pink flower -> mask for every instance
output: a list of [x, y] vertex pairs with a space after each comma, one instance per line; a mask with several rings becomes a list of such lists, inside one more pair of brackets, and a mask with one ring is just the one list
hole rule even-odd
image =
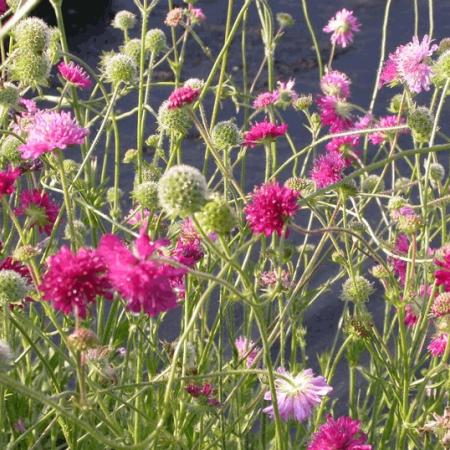
[[1, 14], [5, 13], [8, 9], [8, 4], [7, 6], [6, 0], [0, 0], [0, 14]]
[[442, 317], [448, 315], [450, 315], [450, 294], [449, 292], [445, 292], [436, 296], [433, 302], [431, 309], [431, 313], [432, 313], [434, 317]]
[[[283, 421], [287, 421], [293, 419], [299, 422], [305, 421], [311, 416], [313, 408], [321, 402], [323, 396], [327, 395], [333, 389], [326, 382], [325, 378], [321, 376], [315, 377], [312, 369], [307, 369], [295, 375], [288, 373], [284, 368], [278, 368], [278, 373], [283, 375], [276, 378], [275, 382], [276, 388], [276, 397], [280, 416]], [[273, 406], [269, 406], [263, 409], [263, 412], [267, 414], [273, 419], [274, 413]], [[264, 400], [272, 400], [271, 392], [266, 392], [264, 396]]]
[[133, 225], [137, 225], [142, 226], [144, 222], [148, 219], [150, 215], [150, 211], [146, 209], [142, 210], [141, 208], [136, 208], [138, 209], [131, 209], [125, 219], [127, 224]]
[[214, 397], [215, 391], [214, 387], [210, 383], [206, 383], [202, 385], [195, 384], [191, 383], [186, 388], [186, 392], [193, 397], [198, 399], [205, 400], [208, 405], [218, 407], [216, 406], [220, 406], [220, 402]]
[[279, 100], [279, 95], [278, 91], [273, 91], [275, 92], [265, 92], [258, 95], [255, 99], [253, 103], [253, 108], [256, 109], [262, 109], [277, 102], [278, 98]]
[[181, 23], [183, 16], [183, 9], [182, 9], [178, 7], [169, 11], [167, 14], [164, 22], [167, 26], [172, 27], [176, 27]]
[[446, 249], [443, 254], [443, 259], [441, 260], [437, 259], [433, 262], [440, 267], [435, 273], [436, 284], [439, 286], [443, 286], [446, 292], [450, 292], [450, 250]]
[[244, 133], [244, 146], [249, 147], [254, 147], [258, 145], [270, 142], [274, 140], [278, 137], [282, 136], [287, 133], [288, 125], [286, 124], [282, 124], [278, 125], [270, 122], [266, 119], [264, 121], [255, 123], [250, 130]]
[[189, 241], [185, 241], [181, 239], [178, 240], [175, 248], [172, 252], [172, 256], [175, 260], [188, 267], [192, 267], [199, 261], [203, 258], [204, 254], [200, 244], [200, 240]]
[[185, 105], [193, 103], [200, 95], [200, 90], [189, 86], [182, 86], [184, 87], [177, 88], [172, 92], [168, 99], [168, 108], [171, 109], [179, 108]]
[[320, 86], [322, 91], [325, 95], [334, 96], [342, 98], [348, 98], [350, 95], [350, 89], [351, 81], [346, 74], [335, 70], [326, 73], [322, 78], [320, 82]]
[[[404, 285], [406, 278], [407, 262], [398, 258], [390, 258], [389, 261], [392, 264], [394, 272], [399, 278], [401, 285]], [[409, 250], [409, 242], [408, 237], [404, 234], [399, 234], [396, 239], [394, 250], [400, 255], [407, 255]]]
[[324, 188], [335, 183], [339, 182], [342, 178], [346, 163], [342, 153], [334, 151], [330, 151], [326, 154], [321, 156], [316, 160], [310, 173], [311, 178], [319, 189]]
[[431, 45], [432, 41], [426, 34], [421, 41], [414, 35], [412, 41], [405, 45], [399, 46], [394, 53], [390, 54], [381, 72], [380, 81], [381, 86], [399, 81], [406, 84], [412, 92], [419, 93], [423, 90], [429, 90], [432, 72], [429, 62], [430, 58], [439, 46], [435, 44]]
[[366, 434], [362, 432], [360, 421], [352, 419], [351, 417], [342, 416], [335, 420], [330, 414], [325, 424], [321, 425], [318, 432], [314, 434], [312, 440], [307, 449], [308, 450], [371, 450], [372, 446], [367, 443], [367, 438]]
[[235, 340], [235, 346], [237, 350], [239, 358], [245, 361], [247, 368], [253, 367], [256, 358], [260, 352], [260, 348], [256, 346], [254, 342], [245, 337], [241, 336]]
[[441, 333], [433, 338], [427, 348], [433, 357], [439, 357], [444, 355], [448, 342], [448, 333]]
[[344, 8], [336, 13], [334, 17], [330, 19], [327, 25], [323, 29], [324, 32], [331, 33], [331, 42], [336, 45], [345, 48], [353, 42], [353, 36], [355, 32], [359, 32], [361, 25], [357, 18], [353, 15], [353, 11], [349, 11]]
[[358, 154], [358, 150], [355, 147], [358, 145], [360, 138], [358, 135], [349, 135], [351, 136], [336, 137], [329, 141], [326, 145], [326, 149], [330, 152], [339, 152], [343, 154], [345, 158], [344, 160], [347, 168], [349, 167], [354, 159], [354, 154]]
[[205, 21], [206, 17], [201, 8], [197, 8], [195, 7], [191, 4], [189, 4], [188, 7], [188, 12], [190, 16], [193, 23], [200, 23]]
[[292, 286], [291, 278], [291, 274], [286, 270], [282, 270], [280, 276], [277, 271], [271, 270], [273, 271], [267, 271], [261, 272], [259, 280], [259, 284], [263, 287], [269, 288], [271, 287], [275, 287], [279, 281], [283, 288], [288, 289]]
[[327, 95], [318, 97], [317, 102], [320, 114], [322, 124], [330, 126], [331, 133], [340, 132], [348, 130], [352, 126], [351, 113], [351, 106], [343, 99], [333, 96]]
[[111, 299], [110, 285], [107, 275], [105, 265], [95, 250], [84, 248], [75, 253], [64, 245], [58, 252], [47, 260], [47, 270], [39, 287], [45, 301], [51, 302], [54, 308], [66, 314], [73, 313], [82, 318], [86, 317], [88, 303], [93, 303], [98, 295]]
[[405, 325], [409, 328], [411, 328], [417, 323], [418, 319], [417, 315], [415, 313], [413, 305], [409, 304], [408, 303], [405, 307], [405, 314], [404, 321]]
[[[406, 128], [404, 129], [389, 131], [377, 131], [373, 133], [369, 134], [369, 140], [373, 145], [377, 145], [385, 143], [388, 139], [396, 133], [403, 134], [409, 132]], [[380, 118], [375, 128], [383, 128], [394, 127], [405, 124], [405, 119], [396, 115], [389, 115]]]
[[31, 190], [22, 191], [20, 198], [20, 206], [15, 211], [17, 215], [26, 215], [30, 220], [32, 225], [38, 225], [39, 231], [43, 231], [49, 235], [50, 235], [59, 212], [59, 207], [49, 196], [46, 192], [36, 189]]
[[0, 198], [4, 197], [3, 196], [12, 194], [15, 190], [15, 184], [16, 180], [20, 177], [21, 173], [20, 168], [14, 168], [10, 166], [5, 170], [0, 172]]
[[245, 207], [244, 211], [248, 222], [254, 234], [260, 233], [269, 236], [275, 231], [280, 237], [287, 219], [294, 216], [298, 209], [297, 200], [300, 194], [276, 182], [268, 182], [256, 188], [252, 194], [251, 202]]
[[41, 111], [35, 114], [32, 122], [28, 130], [28, 136], [26, 144], [19, 146], [23, 159], [33, 159], [37, 158], [44, 153], [52, 151], [56, 149], [64, 149], [71, 145], [78, 145], [83, 143], [88, 133], [87, 128], [81, 128], [72, 117], [70, 112]]
[[295, 79], [290, 79], [286, 82], [280, 81], [277, 82], [277, 89], [279, 96], [279, 98], [283, 104], [289, 103], [298, 98], [298, 95], [294, 88], [295, 84]]
[[159, 255], [159, 251], [167, 242], [163, 241], [151, 242], [143, 226], [139, 238], [136, 240], [132, 251], [117, 237], [113, 235], [102, 236], [98, 250], [101, 257], [107, 266], [109, 279], [113, 286], [128, 303], [126, 308], [135, 313], [143, 312], [151, 316], [155, 316], [160, 313], [177, 307], [177, 296], [170, 281], [181, 276], [184, 271], [158, 261], [154, 257]]
[[62, 62], [58, 65], [59, 72], [64, 79], [73, 85], [82, 89], [89, 88], [92, 83], [89, 76], [84, 70], [84, 69], [72, 62], [68, 63]]

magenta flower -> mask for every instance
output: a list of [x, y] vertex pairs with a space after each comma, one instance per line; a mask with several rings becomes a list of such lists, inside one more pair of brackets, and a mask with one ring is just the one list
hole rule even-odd
[[193, 103], [200, 95], [200, 90], [189, 86], [183, 86], [185, 87], [176, 88], [171, 94], [168, 99], [168, 109], [174, 109], [179, 108], [185, 105]]
[[5, 170], [0, 172], [0, 198], [4, 197], [3, 196], [12, 194], [15, 190], [15, 181], [19, 178], [21, 174], [21, 170], [18, 168], [14, 168], [10, 166]]
[[333, 96], [327, 95], [318, 97], [317, 102], [320, 114], [322, 124], [330, 126], [331, 133], [340, 132], [348, 130], [352, 126], [351, 113], [351, 106], [343, 99]]
[[350, 95], [350, 89], [351, 81], [347, 75], [343, 73], [336, 70], [334, 70], [326, 73], [322, 78], [320, 82], [320, 86], [323, 93], [327, 96], [333, 96], [343, 98], [348, 98]]
[[415, 35], [409, 44], [399, 46], [394, 53], [391, 53], [384, 65], [380, 77], [380, 86], [400, 82], [405, 83], [412, 92], [419, 93], [430, 88], [432, 71], [430, 65], [430, 58], [437, 49], [438, 45], [432, 43], [432, 41], [426, 34], [421, 41]]
[[189, 4], [188, 7], [188, 13], [190, 16], [193, 23], [200, 23], [205, 21], [206, 17], [201, 8], [197, 8], [195, 7], [191, 4]]
[[440, 267], [435, 273], [436, 284], [439, 286], [443, 286], [446, 292], [450, 292], [450, 251], [448, 249], [444, 251], [442, 260], [437, 259], [433, 262]]
[[[390, 265], [392, 264], [394, 272], [399, 279], [401, 285], [404, 285], [406, 278], [407, 262], [398, 258], [389, 258]], [[409, 250], [409, 240], [406, 234], [399, 234], [396, 239], [395, 246], [394, 248], [397, 254], [402, 255], [407, 255]]]
[[235, 346], [237, 350], [239, 358], [240, 359], [245, 361], [247, 368], [253, 367], [255, 360], [259, 353], [261, 349], [255, 345], [253, 341], [246, 338], [247, 337], [239, 336], [235, 341]]
[[360, 421], [352, 419], [351, 417], [342, 416], [335, 420], [330, 414], [325, 424], [321, 425], [318, 432], [314, 434], [312, 440], [307, 449], [308, 450], [371, 450], [372, 446], [367, 443], [367, 438], [366, 434], [362, 432]]
[[150, 216], [150, 211], [146, 209], [136, 208], [135, 209], [131, 209], [125, 219], [126, 223], [127, 223], [134, 226], [135, 225], [139, 225], [140, 228]]
[[344, 170], [347, 164], [342, 153], [334, 151], [329, 151], [329, 152], [321, 156], [316, 160], [310, 173], [310, 177], [315, 183], [317, 188], [321, 189], [338, 182], [342, 179]]
[[41, 111], [35, 114], [32, 123], [29, 125], [27, 143], [19, 146], [23, 159], [35, 159], [44, 153], [53, 151], [56, 149], [64, 149], [72, 145], [78, 145], [83, 143], [88, 133], [87, 128], [81, 128], [72, 117], [70, 112]]
[[404, 321], [405, 325], [409, 328], [411, 328], [417, 323], [418, 319], [418, 317], [415, 312], [414, 309], [413, 305], [409, 304], [408, 303], [405, 307], [405, 314]]
[[249, 147], [254, 147], [260, 144], [264, 144], [270, 142], [274, 140], [278, 137], [282, 136], [287, 133], [288, 125], [286, 124], [282, 124], [278, 125], [270, 122], [266, 119], [264, 121], [255, 123], [250, 129], [250, 130], [244, 133], [244, 146]]
[[52, 304], [55, 309], [60, 311], [67, 315], [72, 313], [82, 318], [86, 317], [88, 305], [94, 302], [97, 296], [102, 296], [111, 299], [111, 287], [108, 280], [106, 267], [96, 251], [91, 249], [83, 248], [76, 253], [72, 252], [68, 247], [64, 246], [55, 254], [47, 259], [47, 270], [39, 287], [44, 299]]
[[171, 253], [173, 258], [180, 263], [189, 267], [192, 267], [199, 261], [203, 258], [204, 254], [200, 244], [200, 240], [186, 241], [181, 239], [178, 240], [175, 248]]
[[345, 158], [346, 167], [350, 166], [354, 158], [354, 154], [358, 153], [356, 146], [358, 145], [360, 138], [358, 135], [349, 135], [351, 136], [336, 137], [329, 141], [326, 145], [326, 149], [330, 152], [339, 152], [343, 154]]
[[32, 226], [37, 225], [40, 231], [42, 231], [50, 235], [59, 212], [59, 206], [49, 197], [48, 193], [36, 189], [31, 190], [22, 191], [20, 198], [20, 206], [15, 211], [17, 215], [26, 215], [30, 220]]
[[[373, 145], [377, 145], [382, 144], [386, 142], [390, 136], [392, 136], [396, 133], [403, 134], [409, 132], [406, 128], [404, 129], [389, 131], [377, 131], [373, 133], [369, 134], [369, 140]], [[380, 118], [375, 128], [383, 128], [394, 127], [405, 124], [405, 119], [396, 115], [389, 115]]]
[[358, 19], [353, 15], [353, 11], [349, 11], [344, 8], [336, 13], [336, 15], [330, 19], [327, 25], [323, 29], [324, 32], [331, 33], [331, 40], [332, 44], [345, 48], [353, 42], [354, 33], [359, 32], [361, 25]]
[[444, 355], [448, 342], [448, 333], [441, 333], [433, 338], [429, 344], [427, 348], [430, 353], [433, 357], [439, 357]]
[[89, 76], [84, 70], [84, 69], [72, 62], [68, 63], [62, 62], [58, 65], [59, 72], [63, 78], [71, 84], [82, 89], [89, 88], [92, 84]]
[[142, 227], [139, 238], [135, 242], [132, 250], [128, 249], [124, 243], [115, 235], [107, 235], [102, 237], [98, 250], [101, 257], [107, 266], [109, 279], [113, 287], [127, 302], [127, 309], [135, 313], [143, 312], [151, 316], [155, 316], [160, 313], [177, 307], [177, 295], [172, 286], [171, 281], [182, 275], [184, 271], [158, 261], [154, 257], [158, 256], [161, 248], [166, 245], [166, 241], [151, 242], [146, 232], [146, 228]]
[[8, 4], [7, 6], [6, 0], [0, 0], [0, 14], [1, 14], [5, 13], [8, 9]]
[[[287, 421], [293, 419], [299, 422], [307, 420], [311, 415], [314, 407], [319, 404], [324, 396], [331, 392], [333, 388], [328, 385], [324, 377], [320, 376], [315, 377], [312, 369], [307, 369], [295, 375], [288, 373], [284, 368], [280, 368], [276, 371], [282, 376], [277, 377], [275, 381], [276, 389], [276, 397], [280, 416], [283, 421]], [[267, 414], [273, 419], [274, 413], [273, 406], [269, 406], [263, 409], [263, 412]], [[264, 396], [264, 400], [272, 400], [271, 392], [266, 392]]]
[[298, 192], [294, 191], [287, 187], [283, 186], [276, 182], [268, 182], [256, 188], [252, 194], [251, 202], [246, 206], [244, 210], [246, 218], [253, 233], [268, 236], [275, 232], [281, 236], [285, 223], [290, 217], [294, 216], [298, 209], [297, 201], [299, 196]]
[[273, 92], [265, 92], [258, 95], [255, 99], [253, 103], [253, 108], [258, 110], [259, 109], [263, 109], [277, 102], [279, 98], [279, 94], [278, 90]]

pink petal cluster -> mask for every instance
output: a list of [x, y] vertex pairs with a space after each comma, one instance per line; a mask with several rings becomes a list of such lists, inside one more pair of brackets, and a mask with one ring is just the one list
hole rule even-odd
[[9, 167], [5, 170], [0, 172], [0, 198], [4, 197], [3, 196], [12, 194], [15, 190], [15, 181], [19, 178], [21, 174], [21, 170], [18, 168]]
[[274, 91], [272, 92], [265, 92], [258, 95], [255, 99], [253, 103], [253, 108], [258, 110], [259, 109], [263, 109], [277, 102], [279, 98], [279, 93], [278, 91]]
[[336, 13], [335, 16], [330, 19], [328, 23], [323, 29], [324, 32], [331, 33], [331, 43], [340, 47], [345, 48], [353, 42], [354, 33], [359, 32], [361, 25], [358, 19], [353, 15], [353, 11], [350, 11], [344, 8]]
[[[399, 279], [401, 285], [404, 285], [406, 278], [407, 262], [403, 260], [396, 258], [390, 258], [388, 263], [392, 264], [394, 272]], [[394, 248], [396, 253], [400, 255], [407, 255], [409, 250], [409, 240], [406, 234], [399, 234], [396, 239], [395, 246]]]
[[151, 242], [146, 232], [146, 227], [142, 227], [139, 237], [135, 240], [133, 252], [115, 235], [107, 235], [102, 237], [98, 250], [100, 255], [107, 267], [109, 279], [113, 287], [127, 302], [127, 308], [134, 313], [144, 312], [150, 316], [155, 316], [160, 313], [177, 307], [177, 296], [170, 280], [181, 276], [184, 272], [154, 258], [159, 256], [160, 249], [166, 245], [166, 241]]
[[326, 144], [326, 148], [328, 152], [339, 152], [343, 154], [345, 158], [346, 167], [349, 167], [354, 159], [354, 154], [358, 154], [359, 152], [356, 147], [359, 143], [360, 137], [357, 135], [346, 136], [336, 137], [332, 139]]
[[441, 317], [445, 316], [450, 315], [450, 292], [445, 292], [436, 296], [431, 307], [431, 312], [434, 317]]
[[191, 383], [186, 388], [186, 392], [192, 396], [192, 397], [204, 400], [211, 406], [216, 406], [214, 407], [220, 406], [220, 403], [215, 396], [215, 391], [214, 387], [210, 383], [206, 383], [202, 385], [195, 384]]
[[275, 287], [279, 281], [283, 288], [288, 289], [292, 284], [291, 278], [291, 274], [286, 270], [282, 270], [280, 276], [276, 271], [272, 270], [270, 271], [265, 271], [260, 274], [259, 280], [259, 284], [263, 287]]
[[185, 105], [193, 103], [200, 95], [200, 90], [189, 86], [184, 86], [175, 89], [170, 95], [168, 99], [168, 108], [171, 109], [179, 108]]
[[205, 21], [206, 17], [201, 8], [197, 8], [195, 7], [191, 4], [188, 5], [188, 9], [187, 11], [190, 16], [193, 23], [200, 23]]
[[92, 84], [89, 75], [85, 72], [83, 68], [72, 62], [68, 63], [62, 62], [58, 65], [59, 72], [63, 78], [71, 84], [82, 89], [89, 88]]
[[277, 84], [277, 90], [279, 95], [281, 99], [287, 99], [291, 101], [297, 99], [298, 95], [294, 88], [295, 84], [295, 79], [290, 79], [286, 82], [282, 81], [278, 81]]
[[94, 302], [97, 296], [103, 296], [111, 299], [111, 287], [107, 275], [106, 266], [95, 250], [84, 248], [75, 253], [64, 245], [58, 252], [47, 260], [47, 270], [39, 287], [44, 299], [52, 304], [55, 309], [67, 315], [72, 313], [82, 318], [86, 317], [88, 305]]
[[409, 328], [411, 328], [417, 323], [418, 319], [418, 317], [415, 312], [414, 309], [413, 305], [409, 304], [408, 303], [405, 307], [405, 314], [404, 321], [405, 325]]
[[0, 0], [0, 14], [1, 14], [5, 13], [8, 9], [8, 4], [7, 6], [6, 0]]
[[42, 231], [50, 235], [59, 212], [59, 206], [51, 199], [47, 193], [38, 189], [34, 189], [32, 190], [27, 190], [22, 192], [20, 196], [20, 205], [15, 211], [18, 216], [25, 215], [30, 219], [32, 225], [37, 225], [40, 231]]
[[350, 106], [345, 99], [329, 95], [319, 96], [317, 100], [317, 105], [319, 109], [321, 121], [323, 125], [330, 126], [330, 130], [332, 133], [345, 131], [351, 128], [353, 123], [351, 117], [351, 110]]
[[333, 70], [326, 73], [322, 78], [320, 82], [320, 86], [322, 91], [325, 95], [334, 96], [342, 98], [348, 98], [350, 95], [350, 89], [351, 81], [347, 75], [337, 70]]
[[347, 164], [342, 153], [334, 151], [329, 151], [329, 152], [321, 156], [316, 160], [310, 173], [310, 177], [315, 183], [317, 188], [321, 189], [338, 182], [342, 179], [344, 169], [346, 168]]
[[429, 59], [438, 48], [437, 44], [432, 45], [432, 41], [426, 34], [420, 42], [416, 35], [408, 44], [399, 46], [394, 53], [391, 53], [384, 65], [380, 77], [380, 86], [400, 82], [405, 83], [412, 92], [419, 93], [430, 88], [432, 72]]
[[427, 348], [430, 353], [433, 357], [438, 357], [443, 356], [446, 350], [446, 348], [448, 344], [448, 333], [441, 333], [433, 338], [429, 344]]
[[[324, 377], [320, 376], [315, 377], [312, 369], [307, 369], [295, 375], [288, 373], [284, 368], [280, 368], [276, 371], [284, 377], [279, 377], [275, 380], [276, 390], [276, 397], [280, 416], [283, 421], [287, 421], [291, 419], [301, 422], [309, 418], [313, 412], [313, 408], [319, 404], [324, 396], [331, 392], [333, 388], [328, 385]], [[267, 414], [272, 418], [274, 417], [274, 411], [273, 406], [269, 406], [263, 409], [263, 412]], [[272, 400], [271, 392], [266, 392], [264, 396], [264, 400]]]
[[183, 18], [184, 13], [182, 8], [176, 7], [169, 11], [167, 14], [164, 22], [167, 26], [172, 27], [177, 27], [181, 22]]
[[237, 350], [239, 358], [245, 361], [247, 367], [249, 368], [253, 366], [256, 358], [262, 349], [258, 348], [253, 341], [246, 338], [247, 337], [239, 336], [235, 341], [235, 346]]
[[[406, 128], [404, 129], [389, 131], [377, 131], [373, 133], [369, 134], [369, 141], [374, 145], [379, 145], [384, 143], [388, 140], [389, 136], [396, 133], [401, 134], [407, 133], [408, 131]], [[376, 124], [375, 128], [384, 128], [400, 126], [405, 124], [405, 119], [396, 115], [389, 115], [380, 118]]]
[[435, 259], [434, 263], [441, 269], [436, 270], [435, 275], [436, 284], [439, 286], [443, 286], [446, 292], [450, 292], [450, 250], [446, 249], [443, 254], [442, 259]]
[[372, 445], [367, 444], [367, 435], [362, 432], [360, 421], [352, 419], [351, 417], [343, 416], [336, 419], [329, 415], [325, 424], [321, 425], [318, 431], [313, 436], [312, 440], [307, 449], [308, 450], [372, 450]]
[[72, 116], [70, 112], [40, 111], [34, 115], [33, 120], [28, 129], [28, 135], [26, 143], [18, 147], [24, 159], [36, 159], [44, 153], [52, 151], [56, 149], [64, 149], [72, 145], [78, 145], [83, 143], [88, 133], [88, 129], [80, 127]]
[[250, 130], [244, 133], [244, 146], [249, 147], [254, 147], [260, 144], [267, 143], [276, 139], [277, 138], [286, 134], [288, 128], [288, 124], [282, 124], [278, 125], [269, 121], [266, 119], [262, 121], [255, 123], [250, 129]]
[[298, 207], [297, 201], [299, 196], [299, 193], [279, 184], [278, 182], [268, 182], [256, 188], [251, 196], [251, 202], [246, 206], [244, 210], [246, 218], [253, 233], [268, 236], [275, 232], [281, 237], [285, 223], [288, 219], [296, 214]]

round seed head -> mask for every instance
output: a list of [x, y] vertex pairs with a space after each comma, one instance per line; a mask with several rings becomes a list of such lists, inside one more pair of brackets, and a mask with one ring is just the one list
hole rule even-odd
[[363, 303], [368, 301], [369, 297], [374, 291], [372, 283], [362, 276], [357, 275], [355, 277], [347, 279], [344, 283], [342, 287], [341, 300], [356, 303]]
[[21, 275], [17, 272], [12, 270], [0, 270], [0, 303], [4, 305], [8, 303], [16, 303], [22, 301], [26, 297], [28, 292], [30, 288], [26, 279]]
[[137, 74], [137, 66], [134, 60], [129, 56], [124, 54], [118, 53], [120, 54], [115, 54], [106, 58], [104, 68], [104, 72], [107, 80], [114, 85], [118, 85], [120, 83], [132, 83], [136, 80]]
[[384, 190], [384, 181], [377, 175], [372, 174], [364, 178], [361, 182], [361, 191], [365, 193], [370, 193], [379, 192]]
[[126, 10], [122, 10], [122, 11], [117, 12], [113, 20], [112, 25], [114, 28], [119, 29], [123, 31], [126, 31], [134, 28], [136, 24], [136, 15], [131, 12]]
[[236, 124], [232, 121], [224, 121], [216, 124], [212, 131], [211, 137], [213, 145], [220, 150], [227, 150], [231, 148], [239, 145], [242, 141], [242, 137], [239, 129]]
[[214, 232], [223, 235], [229, 234], [236, 224], [236, 217], [225, 199], [219, 197], [215, 197], [204, 205], [201, 210], [197, 215], [197, 218], [201, 227], [205, 232], [210, 233]]
[[189, 113], [186, 108], [169, 108], [167, 100], [161, 104], [158, 113], [158, 124], [161, 131], [166, 133], [169, 135], [173, 133], [180, 136], [185, 136], [191, 127], [192, 123]]
[[167, 50], [167, 41], [165, 33], [161, 29], [155, 28], [150, 30], [146, 33], [145, 40], [145, 46], [148, 51], [157, 55]]
[[13, 53], [9, 61], [7, 66], [9, 74], [11, 80], [16, 81], [22, 86], [35, 88], [39, 86], [47, 86], [50, 75], [51, 65], [49, 58], [46, 54], [37, 54], [26, 48], [18, 48]]
[[0, 88], [0, 104], [10, 107], [17, 107], [20, 96], [19, 89], [14, 84], [10, 83], [4, 83]]
[[422, 107], [418, 107], [409, 114], [407, 122], [412, 131], [412, 134], [415, 140], [421, 143], [425, 143], [429, 141], [433, 128], [434, 118], [428, 108]]
[[13, 32], [15, 43], [18, 48], [22, 48], [37, 54], [44, 52], [48, 47], [50, 39], [50, 30], [47, 24], [43, 20], [36, 17], [30, 17], [21, 20], [14, 29]]
[[136, 186], [132, 192], [132, 196], [135, 202], [140, 206], [145, 209], [151, 210], [155, 210], [158, 206], [158, 184], [153, 181], [146, 181]]

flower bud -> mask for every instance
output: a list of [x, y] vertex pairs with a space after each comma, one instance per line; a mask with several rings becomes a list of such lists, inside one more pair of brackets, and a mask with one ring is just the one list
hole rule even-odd
[[159, 202], [162, 207], [169, 215], [185, 217], [199, 211], [205, 202], [207, 193], [207, 186], [205, 178], [199, 170], [193, 167], [185, 165], [179, 165], [169, 168], [159, 181], [158, 186], [158, 196]]
[[190, 88], [199, 90], [203, 88], [205, 83], [204, 80], [196, 78], [191, 78], [187, 80], [186, 80], [183, 85], [185, 87], [190, 87]]
[[145, 40], [145, 47], [149, 52], [153, 53], [157, 56], [167, 50], [167, 41], [165, 33], [161, 29], [155, 28], [150, 30], [146, 33]]
[[[115, 202], [116, 190], [113, 186], [106, 191], [106, 197], [107, 201], [111, 204]], [[121, 199], [123, 196], [123, 191], [119, 188], [118, 190], [117, 188], [117, 193], [118, 199]]]
[[122, 10], [117, 12], [113, 20], [112, 25], [114, 28], [119, 29], [123, 31], [127, 31], [134, 28], [136, 24], [136, 15], [131, 12], [126, 10]]
[[434, 75], [432, 79], [433, 83], [438, 87], [444, 86], [446, 81], [450, 76], [450, 49], [448, 49], [442, 53], [432, 67], [432, 71]]
[[352, 278], [347, 279], [344, 283], [342, 287], [341, 300], [356, 303], [363, 303], [368, 301], [370, 295], [374, 292], [374, 288], [371, 282], [370, 282], [365, 278], [361, 276], [357, 275]]
[[137, 67], [135, 61], [129, 56], [118, 53], [120, 54], [115, 54], [107, 58], [105, 62], [104, 69], [105, 75], [108, 81], [114, 85], [118, 85], [120, 83], [131, 83], [135, 81], [137, 76]]
[[444, 166], [439, 163], [431, 163], [429, 166], [429, 175], [431, 179], [432, 180], [438, 182], [442, 181], [445, 176], [445, 170]]
[[405, 177], [401, 177], [395, 180], [394, 188], [394, 192], [399, 193], [408, 193], [411, 187], [411, 180]]
[[65, 174], [68, 179], [73, 179], [76, 175], [80, 167], [80, 164], [75, 161], [71, 159], [64, 159], [63, 164], [63, 169]]
[[61, 35], [61, 31], [55, 27], [50, 29], [50, 38], [48, 48], [46, 52], [51, 64], [54, 65], [62, 58]]
[[384, 266], [380, 264], [373, 267], [372, 266], [371, 272], [372, 276], [373, 276], [378, 279], [387, 279], [390, 277], [390, 273], [388, 269]]
[[15, 108], [18, 104], [20, 94], [19, 93], [19, 89], [14, 84], [10, 83], [4, 83], [0, 88], [0, 105], [4, 105], [10, 107]]
[[25, 262], [29, 261], [36, 256], [39, 255], [40, 251], [39, 249], [30, 245], [23, 245], [23, 246], [16, 248], [13, 253], [13, 259], [20, 262]]
[[0, 145], [0, 167], [5, 168], [10, 165], [19, 165], [23, 161], [21, 155], [20, 151], [18, 149], [19, 145], [21, 145], [21, 141], [14, 136], [10, 135], [4, 138]]
[[135, 187], [132, 193], [132, 197], [137, 204], [143, 208], [153, 211], [158, 208], [158, 184], [153, 181], [147, 181], [135, 186]]
[[408, 126], [411, 128], [413, 137], [417, 142], [424, 143], [428, 142], [430, 138], [433, 129], [434, 117], [428, 109], [424, 107], [418, 107], [409, 114], [407, 122]]
[[129, 39], [124, 45], [120, 47], [120, 52], [123, 54], [128, 56], [132, 58], [134, 62], [138, 65], [140, 63], [141, 47], [141, 43], [140, 39]]
[[36, 54], [28, 49], [26, 48], [17, 48], [10, 56], [7, 67], [9, 74], [11, 80], [18, 81], [21, 86], [30, 86], [34, 88], [41, 86], [47, 86], [50, 75], [51, 65], [49, 58], [46, 54]]
[[99, 345], [99, 341], [97, 335], [92, 331], [88, 329], [84, 328], [79, 328], [75, 330], [68, 336], [67, 341], [68, 346], [74, 351], [85, 351], [91, 348], [93, 348]]
[[160, 130], [168, 134], [169, 135], [173, 133], [179, 136], [185, 136], [191, 127], [192, 123], [189, 113], [186, 108], [169, 108], [167, 100], [161, 104], [158, 113], [158, 123]]
[[216, 124], [212, 130], [211, 139], [214, 146], [215, 147], [220, 150], [228, 150], [233, 147], [240, 145], [242, 141], [242, 137], [239, 129], [236, 124], [232, 121], [224, 121]]
[[18, 9], [20, 5], [24, 3], [24, 0], [6, 0], [6, 3], [10, 9], [14, 12]]
[[138, 151], [137, 149], [128, 149], [125, 153], [123, 160], [123, 163], [126, 164], [134, 163], [137, 161]]
[[0, 270], [0, 303], [4, 305], [7, 303], [15, 303], [20, 302], [26, 297], [28, 293], [30, 288], [28, 283], [26, 279], [21, 275], [17, 272], [13, 270]]
[[396, 217], [398, 230], [407, 234], [413, 234], [419, 230], [422, 224], [421, 218], [416, 214], [412, 208], [408, 207], [403, 207], [398, 211], [398, 215]]
[[313, 102], [313, 99], [311, 94], [302, 94], [293, 102], [293, 106], [295, 110], [301, 111], [305, 111], [309, 109]]
[[[80, 244], [84, 244], [87, 233], [87, 229], [83, 222], [79, 220], [74, 220], [73, 222], [75, 235], [73, 238], [76, 243]], [[64, 233], [64, 237], [67, 241], [71, 239], [71, 233], [70, 228], [68, 223], [65, 227]]]
[[11, 348], [8, 343], [2, 340], [0, 340], [0, 371], [6, 371], [10, 369], [14, 361], [14, 356], [12, 351]]
[[[400, 112], [400, 108], [402, 107], [402, 114], [406, 112], [407, 108], [407, 104], [406, 101], [403, 101], [403, 95], [401, 94], [396, 94], [391, 98], [388, 110], [390, 112], [393, 114], [397, 114], [397, 116]], [[403, 102], [403, 107], [402, 104], [402, 100]]]
[[285, 182], [285, 186], [301, 194], [302, 197], [307, 197], [315, 191], [315, 183], [311, 180], [306, 178], [296, 177], [291, 177]]
[[376, 193], [385, 190], [384, 181], [377, 175], [372, 174], [365, 177], [361, 182], [361, 191], [365, 193]]
[[397, 210], [398, 210], [404, 206], [406, 205], [406, 200], [402, 197], [399, 196], [395, 196], [390, 198], [387, 207], [390, 212]]
[[158, 182], [162, 174], [162, 172], [160, 168], [153, 164], [151, 164], [144, 162], [142, 169], [142, 181], [145, 182]]
[[36, 17], [30, 17], [21, 20], [13, 30], [13, 34], [16, 46], [37, 54], [43, 53], [47, 49], [50, 38], [50, 30], [47, 24], [43, 20]]
[[280, 28], [287, 28], [292, 27], [295, 23], [295, 21], [292, 16], [288, 13], [284, 12], [279, 12], [281, 13], [277, 13], [276, 18]]
[[154, 148], [158, 148], [158, 147], [160, 144], [161, 136], [158, 134], [151, 134], [153, 135], [148, 136], [145, 142], [145, 144], [147, 147]]
[[207, 233], [212, 233], [214, 232], [220, 235], [228, 235], [236, 224], [236, 217], [225, 199], [219, 197], [215, 197], [204, 205], [201, 210], [196, 216], [203, 230]]

